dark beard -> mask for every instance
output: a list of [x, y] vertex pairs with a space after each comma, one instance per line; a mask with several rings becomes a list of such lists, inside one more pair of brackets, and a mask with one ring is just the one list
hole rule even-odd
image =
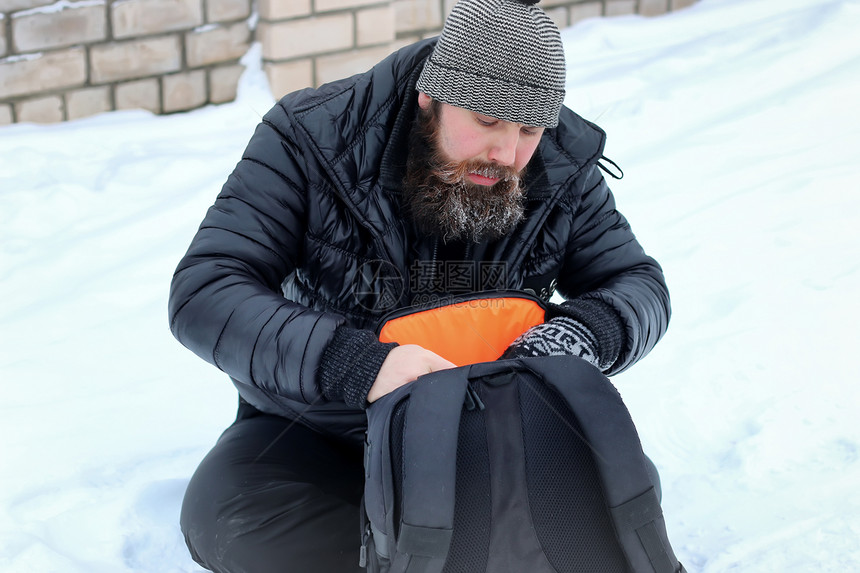
[[[524, 216], [524, 191], [521, 185], [521, 174], [510, 167], [479, 161], [454, 162], [443, 156], [438, 146], [438, 104], [434, 101], [429, 110], [419, 109], [419, 115], [410, 135], [410, 146], [404, 185], [404, 194], [407, 210], [413, 221], [423, 233], [440, 236], [445, 243], [454, 240], [470, 240], [476, 243], [497, 239], [511, 232]], [[471, 171], [502, 179], [491, 187], [471, 183], [466, 177]]]

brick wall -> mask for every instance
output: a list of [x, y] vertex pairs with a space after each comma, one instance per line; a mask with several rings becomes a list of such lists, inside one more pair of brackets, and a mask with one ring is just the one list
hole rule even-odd
[[395, 3], [390, 0], [292, 0], [258, 0], [260, 20], [257, 29], [257, 39], [261, 42], [264, 65], [273, 93], [278, 96], [298, 88], [314, 86], [367, 69], [390, 53], [395, 39]]
[[242, 70], [238, 60], [248, 49], [251, 39], [250, 21], [252, 0], [6, 0], [0, 0], [0, 124], [18, 122], [54, 122], [78, 118], [110, 110], [140, 108], [162, 113], [188, 110], [210, 103], [221, 103], [235, 98], [237, 81]]
[[[366, 70], [396, 48], [440, 32], [445, 18], [457, 0], [258, 0], [260, 19], [256, 35], [262, 46], [263, 62], [273, 93], [276, 97], [297, 89], [320, 84]], [[540, 5], [561, 29], [589, 17], [635, 14], [654, 16], [692, 5], [697, 0], [542, 0]]]
[[[264, 68], [275, 96], [364, 71], [400, 46], [438, 33], [455, 0], [255, 0], [257, 14], [252, 16], [252, 0], [0, 0], [0, 125], [22, 121], [53, 122], [74, 119], [109, 110], [139, 108], [165, 113], [192, 109], [210, 103], [221, 103], [235, 99], [237, 82], [242, 70], [239, 60], [254, 38], [261, 43]], [[567, 27], [584, 18], [633, 14], [652, 16], [689, 6], [697, 0], [542, 0], [541, 5], [560, 27]]]

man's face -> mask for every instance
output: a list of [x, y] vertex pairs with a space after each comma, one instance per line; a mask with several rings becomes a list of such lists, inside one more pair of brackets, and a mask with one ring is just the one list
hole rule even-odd
[[507, 234], [523, 219], [525, 209], [522, 175], [540, 140], [543, 130], [500, 120], [434, 101], [419, 91], [420, 115], [410, 136], [410, 147], [404, 184], [406, 207], [420, 230], [439, 236], [446, 242], [452, 239], [478, 241], [497, 239]]
[[[488, 166], [494, 165], [511, 168], [517, 173], [521, 172], [530, 161], [541, 139], [544, 128], [523, 125], [486, 116], [461, 108], [442, 103], [440, 107], [437, 145], [440, 151], [452, 162], [469, 162], [476, 165], [482, 163]], [[500, 177], [494, 177], [491, 168], [489, 171], [476, 168], [475, 172], [466, 173], [466, 179], [476, 185], [491, 186], [499, 181]], [[430, 107], [431, 97], [419, 92], [419, 105], [425, 110]]]

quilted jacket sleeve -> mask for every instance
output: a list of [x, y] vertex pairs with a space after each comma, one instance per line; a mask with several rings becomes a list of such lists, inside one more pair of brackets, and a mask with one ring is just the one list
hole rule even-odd
[[580, 188], [585, 189], [574, 215], [574, 222], [558, 284], [559, 293], [574, 304], [577, 300], [600, 301], [602, 306], [613, 309], [621, 319], [624, 332], [619, 356], [606, 374], [613, 374], [623, 371], [648, 353], [665, 333], [671, 313], [669, 296], [662, 269], [654, 259], [646, 255], [623, 215], [616, 210], [614, 198], [597, 166], [592, 166], [581, 175]]
[[305, 166], [300, 150], [291, 138], [291, 129], [286, 113], [276, 105], [257, 128], [243, 156], [205, 217], [187, 252], [178, 265], [171, 284], [169, 302], [170, 328], [176, 338], [192, 351], [242, 383], [253, 385], [265, 391], [305, 402], [313, 402], [321, 397], [316, 378], [320, 359], [336, 328], [345, 322], [339, 315], [316, 312], [287, 300], [281, 295], [280, 284], [294, 269], [302, 247], [307, 196]]

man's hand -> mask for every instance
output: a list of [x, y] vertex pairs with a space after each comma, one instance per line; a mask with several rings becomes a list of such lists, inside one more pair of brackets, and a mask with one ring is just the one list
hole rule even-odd
[[502, 355], [501, 359], [528, 357], [563, 355], [571, 355], [580, 357], [603, 371], [611, 366], [613, 362], [602, 362], [597, 352], [598, 344], [596, 337], [588, 328], [578, 321], [568, 317], [560, 316], [531, 328], [517, 338]]
[[456, 365], [442, 357], [418, 345], [402, 345], [391, 350], [381, 366], [378, 374], [367, 396], [367, 402], [371, 403], [381, 397], [427, 373], [456, 367]]

